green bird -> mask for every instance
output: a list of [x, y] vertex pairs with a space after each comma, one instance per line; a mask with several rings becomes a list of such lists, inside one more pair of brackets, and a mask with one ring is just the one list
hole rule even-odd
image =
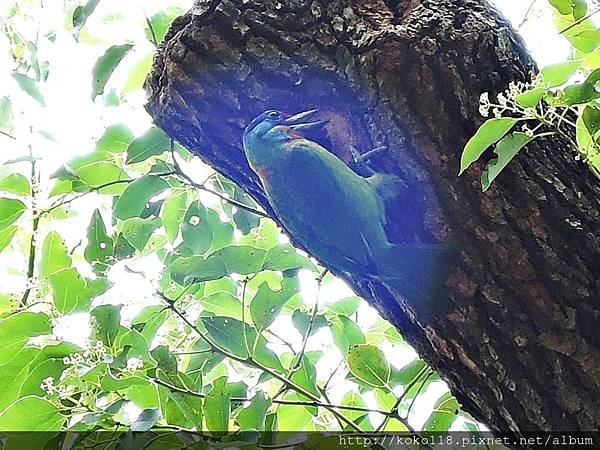
[[386, 220], [384, 198], [396, 195], [396, 177], [386, 174], [375, 174], [369, 177], [363, 177], [355, 172], [339, 158], [317, 143], [305, 138], [301, 132], [325, 126], [326, 121], [308, 119], [318, 111], [312, 110], [289, 116], [279, 111], [270, 110], [261, 114], [249, 123], [243, 134], [244, 150], [251, 167], [259, 177], [270, 204], [284, 227], [307, 251], [332, 270], [365, 275], [383, 282], [411, 302], [443, 295], [445, 276], [448, 270], [448, 247], [436, 244], [417, 244], [395, 245], [389, 242], [385, 229]]

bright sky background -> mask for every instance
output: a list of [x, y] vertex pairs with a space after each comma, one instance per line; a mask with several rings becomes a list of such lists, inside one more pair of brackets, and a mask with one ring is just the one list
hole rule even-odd
[[[95, 141], [110, 124], [125, 122], [137, 136], [141, 134], [152, 124], [143, 107], [145, 94], [141, 89], [126, 96], [127, 101], [116, 107], [106, 107], [99, 96], [94, 104], [89, 100], [91, 89], [91, 67], [108, 45], [130, 41], [135, 42], [135, 48], [117, 69], [106, 89], [122, 86], [131, 67], [154, 50], [143, 34], [144, 12], [150, 17], [164, 6], [165, 2], [156, 0], [102, 0], [87, 24], [89, 32], [82, 36], [83, 45], [75, 42], [71, 34], [61, 29], [64, 18], [62, 1], [47, 1], [39, 22], [42, 30], [57, 28], [56, 42], [52, 44], [41, 38], [39, 52], [53, 62], [48, 81], [42, 90], [48, 107], [43, 109], [21, 91], [11, 75], [13, 63], [8, 54], [8, 44], [3, 35], [0, 40], [0, 96], [11, 94], [18, 136], [27, 136], [31, 124], [52, 134], [56, 143], [37, 134], [15, 142], [0, 135], [1, 159], [12, 159], [28, 153], [23, 144], [31, 143], [34, 154], [45, 157], [40, 164], [43, 175], [42, 183], [48, 183], [48, 176], [63, 163], [73, 157], [93, 150]], [[531, 1], [519, 0], [495, 0], [494, 2], [521, 32], [525, 38], [529, 48], [541, 66], [563, 60], [568, 53], [569, 48], [565, 40], [554, 32], [546, 0], [537, 0], [528, 15], [529, 19], [523, 22]], [[96, 303], [128, 303], [129, 315], [133, 316], [141, 307], [157, 301], [153, 298], [154, 288], [146, 279], [124, 270], [112, 270], [110, 279], [116, 284], [106, 294], [96, 299]], [[76, 204], [78, 215], [68, 220], [52, 221], [52, 226], [66, 239], [69, 248], [76, 246], [85, 233], [91, 213], [103, 199], [91, 195]], [[25, 268], [24, 252], [5, 252], [0, 255], [0, 271], [2, 292], [19, 291], [25, 282], [20, 272]], [[89, 331], [88, 314], [79, 314], [68, 319], [57, 328], [57, 333], [64, 338], [83, 344]], [[445, 388], [442, 382], [432, 386], [430, 401], [417, 402], [412, 420], [417, 428], [431, 411], [431, 404]], [[155, 257], [150, 257], [126, 263], [131, 269], [144, 271], [149, 279], [157, 278], [161, 268]], [[321, 294], [321, 299], [330, 302], [353, 294], [340, 282], [330, 284]], [[402, 352], [383, 347], [384, 352], [398, 368], [415, 358], [415, 353], [408, 347]], [[116, 14], [136, 18], [140, 26], [124, 27], [118, 20], [107, 26], [102, 20], [106, 14]], [[318, 370], [327, 373], [342, 359], [333, 346], [332, 354], [322, 359]], [[277, 331], [292, 342], [296, 342], [301, 338], [289, 322], [281, 321]], [[359, 310], [360, 325], [367, 326], [377, 318], [376, 313], [365, 303]], [[208, 169], [197, 161], [186, 166], [187, 173], [201, 180]], [[305, 299], [315, 298], [315, 285], [310, 276], [305, 276]], [[321, 349], [319, 338], [311, 338], [308, 350]], [[78, 267], [82, 274], [91, 275], [89, 267], [82, 262]], [[192, 5], [193, 0], [182, 0], [177, 3], [185, 10]], [[5, 15], [7, 4], [0, 5], [0, 15]], [[99, 42], [103, 45], [86, 45], [85, 40]], [[19, 117], [18, 110], [27, 110], [27, 116]]]

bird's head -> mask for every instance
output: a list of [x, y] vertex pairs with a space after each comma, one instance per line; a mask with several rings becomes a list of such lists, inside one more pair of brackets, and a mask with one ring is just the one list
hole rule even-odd
[[283, 141], [295, 139], [303, 138], [302, 132], [309, 130], [320, 128], [328, 122], [325, 120], [311, 120], [311, 118], [319, 110], [313, 109], [293, 115], [289, 115], [277, 110], [269, 110], [264, 112], [252, 120], [247, 126], [244, 132], [243, 138], [244, 148], [247, 153], [254, 151], [258, 144], [268, 145]]

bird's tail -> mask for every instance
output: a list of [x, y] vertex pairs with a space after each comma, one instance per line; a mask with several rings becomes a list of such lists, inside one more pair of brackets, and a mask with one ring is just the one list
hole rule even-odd
[[447, 297], [446, 281], [450, 272], [456, 265], [458, 261], [458, 252], [455, 247], [444, 244], [402, 244], [398, 245], [390, 245], [387, 256], [379, 268], [379, 272], [382, 276], [382, 281], [413, 305], [438, 303]]

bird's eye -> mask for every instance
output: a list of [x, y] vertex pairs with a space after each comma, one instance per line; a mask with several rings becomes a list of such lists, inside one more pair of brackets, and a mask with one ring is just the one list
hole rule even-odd
[[276, 111], [273, 111], [269, 113], [269, 118], [274, 119], [279, 119], [280, 117], [280, 113]]

